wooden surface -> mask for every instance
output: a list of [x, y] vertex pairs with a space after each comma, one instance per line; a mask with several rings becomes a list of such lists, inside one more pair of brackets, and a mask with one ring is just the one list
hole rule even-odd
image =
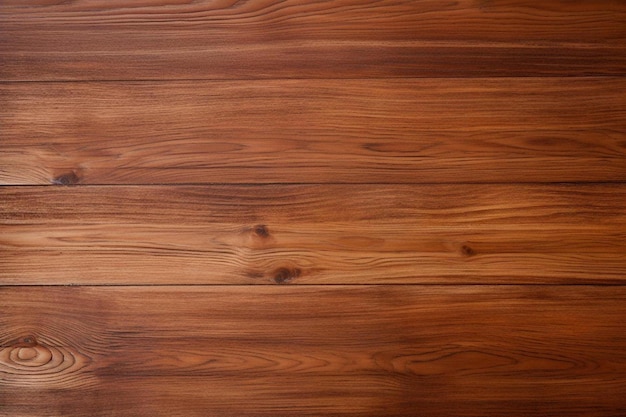
[[386, 417], [625, 416], [626, 408], [626, 2], [619, 0], [371, 0], [306, 1], [302, 0], [0, 0], [0, 417], [155, 417], [356, 416]]
[[552, 181], [626, 181], [626, 81], [621, 78], [554, 78], [362, 80], [293, 80], [76, 83], [13, 83], [0, 85], [0, 94], [6, 104], [0, 113], [5, 139], [0, 143], [0, 184], [88, 183], [93, 184], [193, 183], [283, 183], [358, 182], [379, 183]]
[[0, 63], [0, 77], [11, 80], [81, 80], [318, 78], [526, 76], [622, 75], [626, 67], [626, 4], [621, 0], [468, 0], [452, 1], [430, 0], [338, 0], [334, 1], [276, 0], [239, 1], [235, 0], [94, 0], [3, 0], [0, 4]]
[[17, 187], [0, 189], [0, 216], [5, 223], [0, 241], [0, 277], [5, 283], [24, 284], [248, 284], [303, 284], [538, 283], [623, 283], [626, 278], [626, 187], [614, 184], [560, 185], [366, 185], [328, 185], [88, 187]]
[[78, 415], [107, 416], [112, 415], [195, 416], [296, 416], [339, 415], [362, 416], [449, 415], [470, 416], [499, 415], [524, 416], [540, 412], [542, 416], [621, 415], [626, 411], [622, 396], [626, 382], [621, 376], [626, 372], [626, 336], [623, 323], [615, 319], [626, 315], [625, 287], [449, 286], [291, 286], [283, 287], [240, 287], [6, 288], [0, 291], [0, 299], [13, 315], [0, 318], [3, 329], [0, 366], [5, 415]]

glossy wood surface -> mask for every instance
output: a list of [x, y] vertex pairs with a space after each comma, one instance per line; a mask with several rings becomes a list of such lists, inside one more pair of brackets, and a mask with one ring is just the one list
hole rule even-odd
[[0, 240], [0, 277], [6, 284], [271, 284], [470, 283], [623, 283], [626, 278], [626, 189], [621, 185], [421, 185], [361, 185], [325, 185], [97, 187], [19, 187], [0, 190], [0, 216], [5, 222]]
[[620, 0], [470, 0], [452, 1], [430, 0], [338, 0], [332, 1], [280, 0], [183, 0], [64, 1], [56, 0], [3, 0], [0, 4], [0, 78], [10, 80], [75, 80], [324, 78], [525, 76], [622, 75], [626, 67], [626, 3]]
[[0, 393], [6, 415], [79, 415], [108, 416], [112, 415], [163, 416], [299, 416], [336, 415], [359, 416], [445, 415], [476, 416], [507, 415], [522, 416], [540, 411], [543, 416], [618, 415], [626, 411], [621, 395], [626, 388], [626, 335], [622, 319], [626, 316], [626, 292], [624, 287], [493, 286], [390, 286], [236, 287], [6, 288], [0, 290], [0, 301], [12, 314], [0, 318], [3, 327], [0, 369], [4, 378]]
[[85, 83], [22, 83], [0, 85], [5, 104], [0, 113], [4, 139], [0, 144], [0, 183], [13, 184], [79, 183], [84, 184], [205, 183], [318, 183], [333, 182], [402, 183], [614, 181], [626, 181], [626, 80], [621, 78], [604, 78], [345, 80], [285, 80], [197, 82]]
[[624, 417], [626, 412], [626, 2], [619, 0], [68, 0], [0, 0], [0, 417], [259, 417], [263, 416], [470, 417]]

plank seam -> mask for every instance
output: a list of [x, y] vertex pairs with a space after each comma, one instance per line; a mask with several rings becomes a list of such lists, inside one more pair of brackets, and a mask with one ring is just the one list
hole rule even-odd
[[0, 79], [0, 84], [22, 83], [27, 84], [50, 83], [133, 83], [138, 82], [142, 83], [159, 82], [240, 82], [257, 81], [261, 82], [276, 81], [326, 81], [333, 80], [337, 81], [380, 80], [421, 80], [432, 79], [439, 80], [443, 79], [450, 80], [462, 80], [469, 79], [473, 80], [486, 79], [554, 79], [558, 78], [571, 79], [589, 79], [593, 78], [604, 79], [620, 79], [626, 77], [626, 73], [617, 74], [593, 73], [586, 75], [569, 76], [560, 74], [550, 75], [507, 76], [509, 75], [482, 76], [478, 75], [474, 76], [456, 77], [436, 76], [409, 76], [405, 77], [401, 76], [363, 77], [318, 77], [314, 78], [308, 77], [295, 77], [241, 78], [156, 78], [152, 79], [148, 78], [128, 79], [85, 79], [65, 80], [59, 79], [43, 80], [16, 80]]
[[287, 288], [310, 287], [389, 287], [393, 286], [404, 287], [626, 287], [626, 284], [611, 283], [607, 284], [601, 283], [572, 283], [556, 284], [552, 283], [510, 284], [478, 283], [440, 283], [436, 284], [430, 283], [392, 283], [380, 284], [331, 283], [327, 284], [218, 284], [0, 284], [0, 290], [4, 288], [45, 288], [49, 287], [53, 288], [76, 287], [85, 288], [92, 287], [96, 288], [103, 287], [132, 287], [136, 288], [151, 287], [228, 287], [255, 288], [271, 288], [282, 287]]

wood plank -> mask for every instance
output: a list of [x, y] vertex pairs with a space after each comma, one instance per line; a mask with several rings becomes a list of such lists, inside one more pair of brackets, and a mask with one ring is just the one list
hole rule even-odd
[[361, 182], [376, 183], [554, 181], [626, 181], [626, 78], [516, 79], [458, 79], [442, 81], [436, 79], [384, 80], [288, 80], [143, 83], [12, 83], [0, 85], [2, 138], [0, 142], [0, 183], [7, 184], [87, 183], [91, 184], [188, 183], [260, 183]]
[[626, 69], [626, 3], [619, 0], [572, 1], [560, 0], [463, 0], [451, 2], [436, 0], [383, 0], [373, 1], [343, 0], [315, 2], [300, 0], [254, 0], [250, 1], [210, 0], [187, 1], [151, 0], [136, 2], [104, 1], [4, 0], [0, 5], [0, 80], [148, 79], [205, 79], [311, 77], [333, 78], [426, 76], [433, 77], [560, 75], [623, 75]]
[[408, 416], [412, 415], [447, 416], [525, 416], [539, 413], [543, 416], [614, 416], [626, 413], [626, 287], [447, 286], [301, 287], [172, 287], [0, 288], [0, 402], [3, 415], [20, 416], [274, 416]]
[[626, 267], [626, 185], [463, 185], [348, 185], [188, 186], [0, 187], [0, 284], [321, 284], [450, 283], [624, 283]]

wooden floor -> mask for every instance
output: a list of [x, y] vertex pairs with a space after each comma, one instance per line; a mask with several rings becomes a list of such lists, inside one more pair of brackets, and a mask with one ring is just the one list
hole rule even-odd
[[0, 0], [0, 417], [227, 417], [348, 416], [431, 417], [626, 416], [626, 2], [619, 0], [282, 0]]

